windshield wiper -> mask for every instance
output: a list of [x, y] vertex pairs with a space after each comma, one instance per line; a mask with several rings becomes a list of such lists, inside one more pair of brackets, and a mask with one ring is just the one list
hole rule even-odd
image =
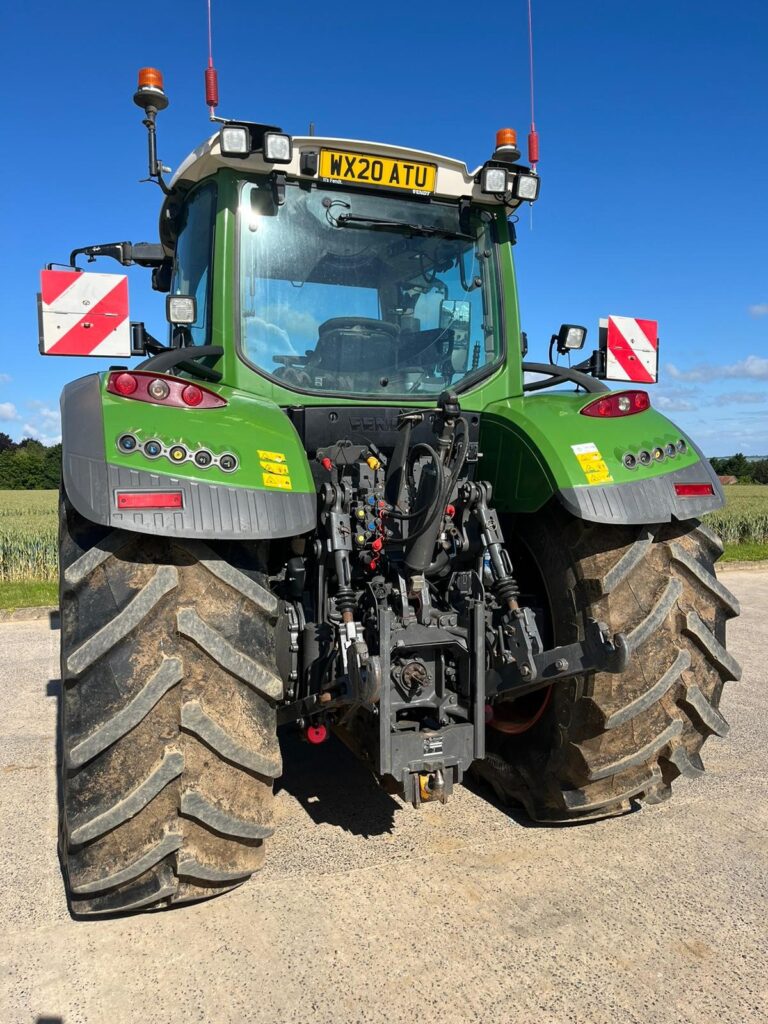
[[335, 220], [338, 227], [348, 226], [353, 227], [357, 225], [364, 226], [393, 228], [399, 230], [430, 237], [439, 236], [447, 239], [474, 242], [473, 236], [429, 225], [414, 224], [383, 218], [351, 214], [340, 214]]

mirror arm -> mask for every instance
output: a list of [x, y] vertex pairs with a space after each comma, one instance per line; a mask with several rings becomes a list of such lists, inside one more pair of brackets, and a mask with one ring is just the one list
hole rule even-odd
[[96, 244], [74, 249], [70, 255], [69, 265], [73, 268], [78, 270], [76, 260], [78, 255], [86, 255], [88, 264], [94, 262], [97, 257], [108, 257], [114, 259], [124, 266], [139, 265], [145, 267], [155, 268], [160, 266], [168, 260], [162, 245], [155, 243], [133, 243], [126, 241], [119, 242]]
[[146, 330], [143, 322], [134, 322], [130, 322], [131, 354], [133, 356], [144, 355], [148, 353], [155, 355], [169, 350], [167, 346], [162, 343]]

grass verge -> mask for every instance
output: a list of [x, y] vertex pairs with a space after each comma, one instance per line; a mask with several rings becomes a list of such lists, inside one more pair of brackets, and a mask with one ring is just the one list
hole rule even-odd
[[44, 606], [48, 605], [53, 606], [58, 606], [58, 582], [15, 581], [11, 582], [0, 582], [0, 610], [14, 610], [20, 608]]
[[745, 562], [768, 561], [768, 544], [750, 543], [730, 544], [726, 543], [724, 553], [721, 559], [722, 562], [730, 562], [741, 561]]

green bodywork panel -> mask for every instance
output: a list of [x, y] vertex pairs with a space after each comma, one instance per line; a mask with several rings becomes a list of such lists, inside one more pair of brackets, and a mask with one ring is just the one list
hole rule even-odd
[[[482, 477], [490, 480], [494, 487], [494, 502], [500, 509], [530, 512], [539, 509], [555, 491], [565, 488], [591, 486], [572, 446], [594, 445], [606, 466], [596, 484], [624, 484], [652, 478], [697, 463], [699, 459], [686, 435], [672, 422], [652, 408], [630, 416], [606, 419], [581, 415], [580, 410], [598, 397], [570, 391], [510, 398], [490, 404], [485, 410], [481, 423]], [[630, 470], [622, 464], [624, 453], [650, 450], [681, 439], [689, 445], [688, 451], [671, 459]]]
[[[292, 424], [280, 408], [266, 399], [221, 385], [205, 385], [227, 401], [227, 406], [207, 409], [170, 407], [118, 397], [106, 391], [106, 375], [102, 376], [103, 417], [107, 460], [111, 464], [215, 484], [262, 490], [289, 490], [293, 493], [314, 493], [315, 489], [304, 449]], [[126, 455], [117, 448], [117, 439], [126, 432], [134, 434], [141, 442], [156, 438], [168, 447], [179, 443], [192, 452], [204, 447], [216, 455], [232, 452], [240, 462], [235, 472], [225, 472], [214, 465], [202, 470], [193, 461], [173, 464], [166, 458], [150, 459], [138, 450]], [[275, 461], [258, 452], [281, 455], [288, 472], [278, 478], [289, 481], [290, 486], [266, 486], [264, 477], [275, 479]]]

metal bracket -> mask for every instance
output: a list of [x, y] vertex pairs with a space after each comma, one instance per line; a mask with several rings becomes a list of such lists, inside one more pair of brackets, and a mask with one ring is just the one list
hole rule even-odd
[[619, 674], [625, 670], [629, 660], [630, 651], [625, 635], [618, 633], [611, 638], [606, 626], [591, 618], [587, 620], [584, 640], [539, 652], [531, 651], [528, 661], [521, 659], [498, 669], [496, 676], [496, 695], [511, 699], [561, 680], [598, 671]]

